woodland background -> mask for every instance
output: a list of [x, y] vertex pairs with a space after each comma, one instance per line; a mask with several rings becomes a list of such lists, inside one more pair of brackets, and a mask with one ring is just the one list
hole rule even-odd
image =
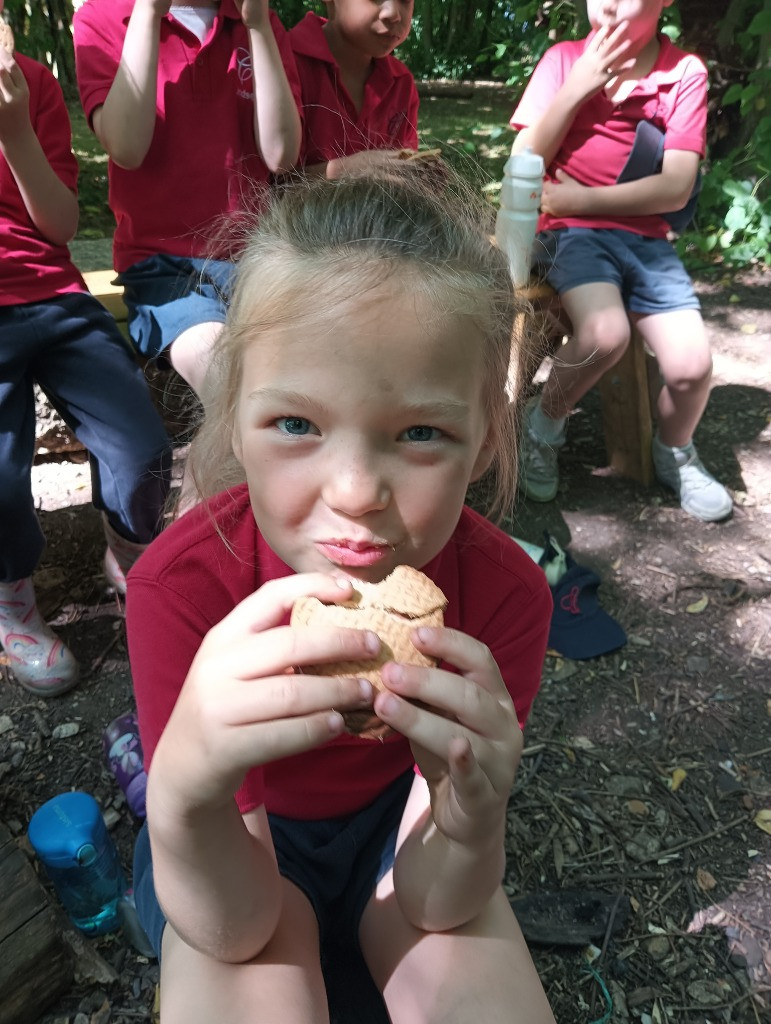
[[[708, 156], [705, 166], [706, 177], [695, 225], [678, 243], [682, 255], [693, 270], [700, 264], [742, 267], [771, 262], [771, 6], [763, 0], [678, 0], [663, 14], [663, 30], [680, 45], [701, 55], [710, 69]], [[507, 85], [514, 103], [543, 51], [555, 41], [582, 36], [588, 29], [585, 0], [415, 0], [413, 30], [398, 54], [419, 79], [492, 80]], [[70, 26], [74, 9], [83, 0], [6, 0], [5, 13], [24, 52], [52, 67], [73, 107], [78, 104]], [[324, 12], [324, 3], [301, 0], [274, 0], [273, 6], [287, 27], [293, 26], [310, 9]], [[506, 136], [505, 120], [498, 128]]]

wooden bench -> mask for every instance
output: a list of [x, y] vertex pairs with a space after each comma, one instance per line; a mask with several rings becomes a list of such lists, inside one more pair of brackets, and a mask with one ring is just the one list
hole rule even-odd
[[124, 330], [127, 319], [127, 310], [123, 298], [123, 287], [112, 283], [116, 275], [114, 270], [109, 269], [86, 272], [82, 274], [89, 291], [113, 316], [118, 323]]
[[[647, 353], [642, 337], [633, 325], [630, 343], [622, 358], [602, 377], [597, 386], [600, 394], [606, 449], [610, 466], [619, 474], [649, 486], [654, 478], [651, 449], [653, 430], [653, 411], [658, 390], [658, 369], [655, 359]], [[553, 289], [547, 284], [536, 283], [522, 289], [520, 294], [532, 304], [536, 314], [536, 327], [551, 344], [551, 352], [560, 338], [568, 332], [565, 324], [561, 323], [559, 301]], [[537, 365], [532, 367], [531, 380], [546, 352], [542, 352]], [[525, 324], [519, 324], [518, 330], [522, 330]]]

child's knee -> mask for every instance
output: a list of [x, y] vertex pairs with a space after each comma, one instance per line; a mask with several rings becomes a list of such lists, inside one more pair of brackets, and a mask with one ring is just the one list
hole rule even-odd
[[631, 333], [628, 317], [615, 310], [600, 310], [585, 319], [576, 332], [576, 336], [580, 349], [593, 359], [621, 358], [630, 341]]

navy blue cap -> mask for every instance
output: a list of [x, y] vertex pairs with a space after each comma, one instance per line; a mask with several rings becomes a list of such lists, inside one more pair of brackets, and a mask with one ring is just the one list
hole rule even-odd
[[607, 653], [625, 645], [627, 638], [625, 632], [618, 622], [614, 619], [600, 606], [597, 594], [601, 579], [594, 571], [578, 564], [568, 555], [568, 569], [555, 586], [551, 587], [554, 604], [548, 641], [549, 647], [567, 658], [579, 660], [587, 659]]

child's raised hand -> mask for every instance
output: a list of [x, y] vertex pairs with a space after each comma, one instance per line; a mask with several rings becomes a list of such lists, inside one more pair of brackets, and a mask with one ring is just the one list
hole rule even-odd
[[324, 627], [299, 630], [280, 625], [298, 597], [310, 594], [329, 604], [351, 597], [351, 584], [322, 574], [302, 574], [271, 581], [249, 596], [206, 635], [191, 666], [171, 716], [157, 746], [151, 768], [154, 783], [172, 794], [177, 807], [190, 811], [229, 802], [249, 768], [319, 746], [343, 732], [342, 716], [332, 709], [351, 709], [372, 705], [372, 687], [367, 681], [348, 678], [294, 674], [293, 667], [330, 661], [369, 660], [381, 649], [377, 636], [366, 631]]
[[579, 97], [582, 102], [597, 93], [621, 72], [634, 66], [635, 58], [625, 59], [625, 55], [629, 48], [630, 41], [624, 38], [628, 25], [628, 21], [623, 21], [614, 27], [603, 26], [590, 38], [584, 51], [573, 65], [562, 87], [568, 95]]
[[12, 55], [4, 47], [0, 46], [0, 145], [7, 144], [31, 128], [29, 112], [29, 88], [25, 77]]
[[388, 692], [376, 695], [375, 710], [382, 720], [410, 740], [413, 754], [430, 790], [432, 813], [437, 829], [452, 841], [472, 846], [503, 826], [507, 804], [524, 743], [513, 704], [490, 650], [480, 642], [460, 632], [446, 628], [420, 629], [413, 634], [413, 643], [422, 653], [455, 666], [461, 673], [390, 663], [381, 670]]

